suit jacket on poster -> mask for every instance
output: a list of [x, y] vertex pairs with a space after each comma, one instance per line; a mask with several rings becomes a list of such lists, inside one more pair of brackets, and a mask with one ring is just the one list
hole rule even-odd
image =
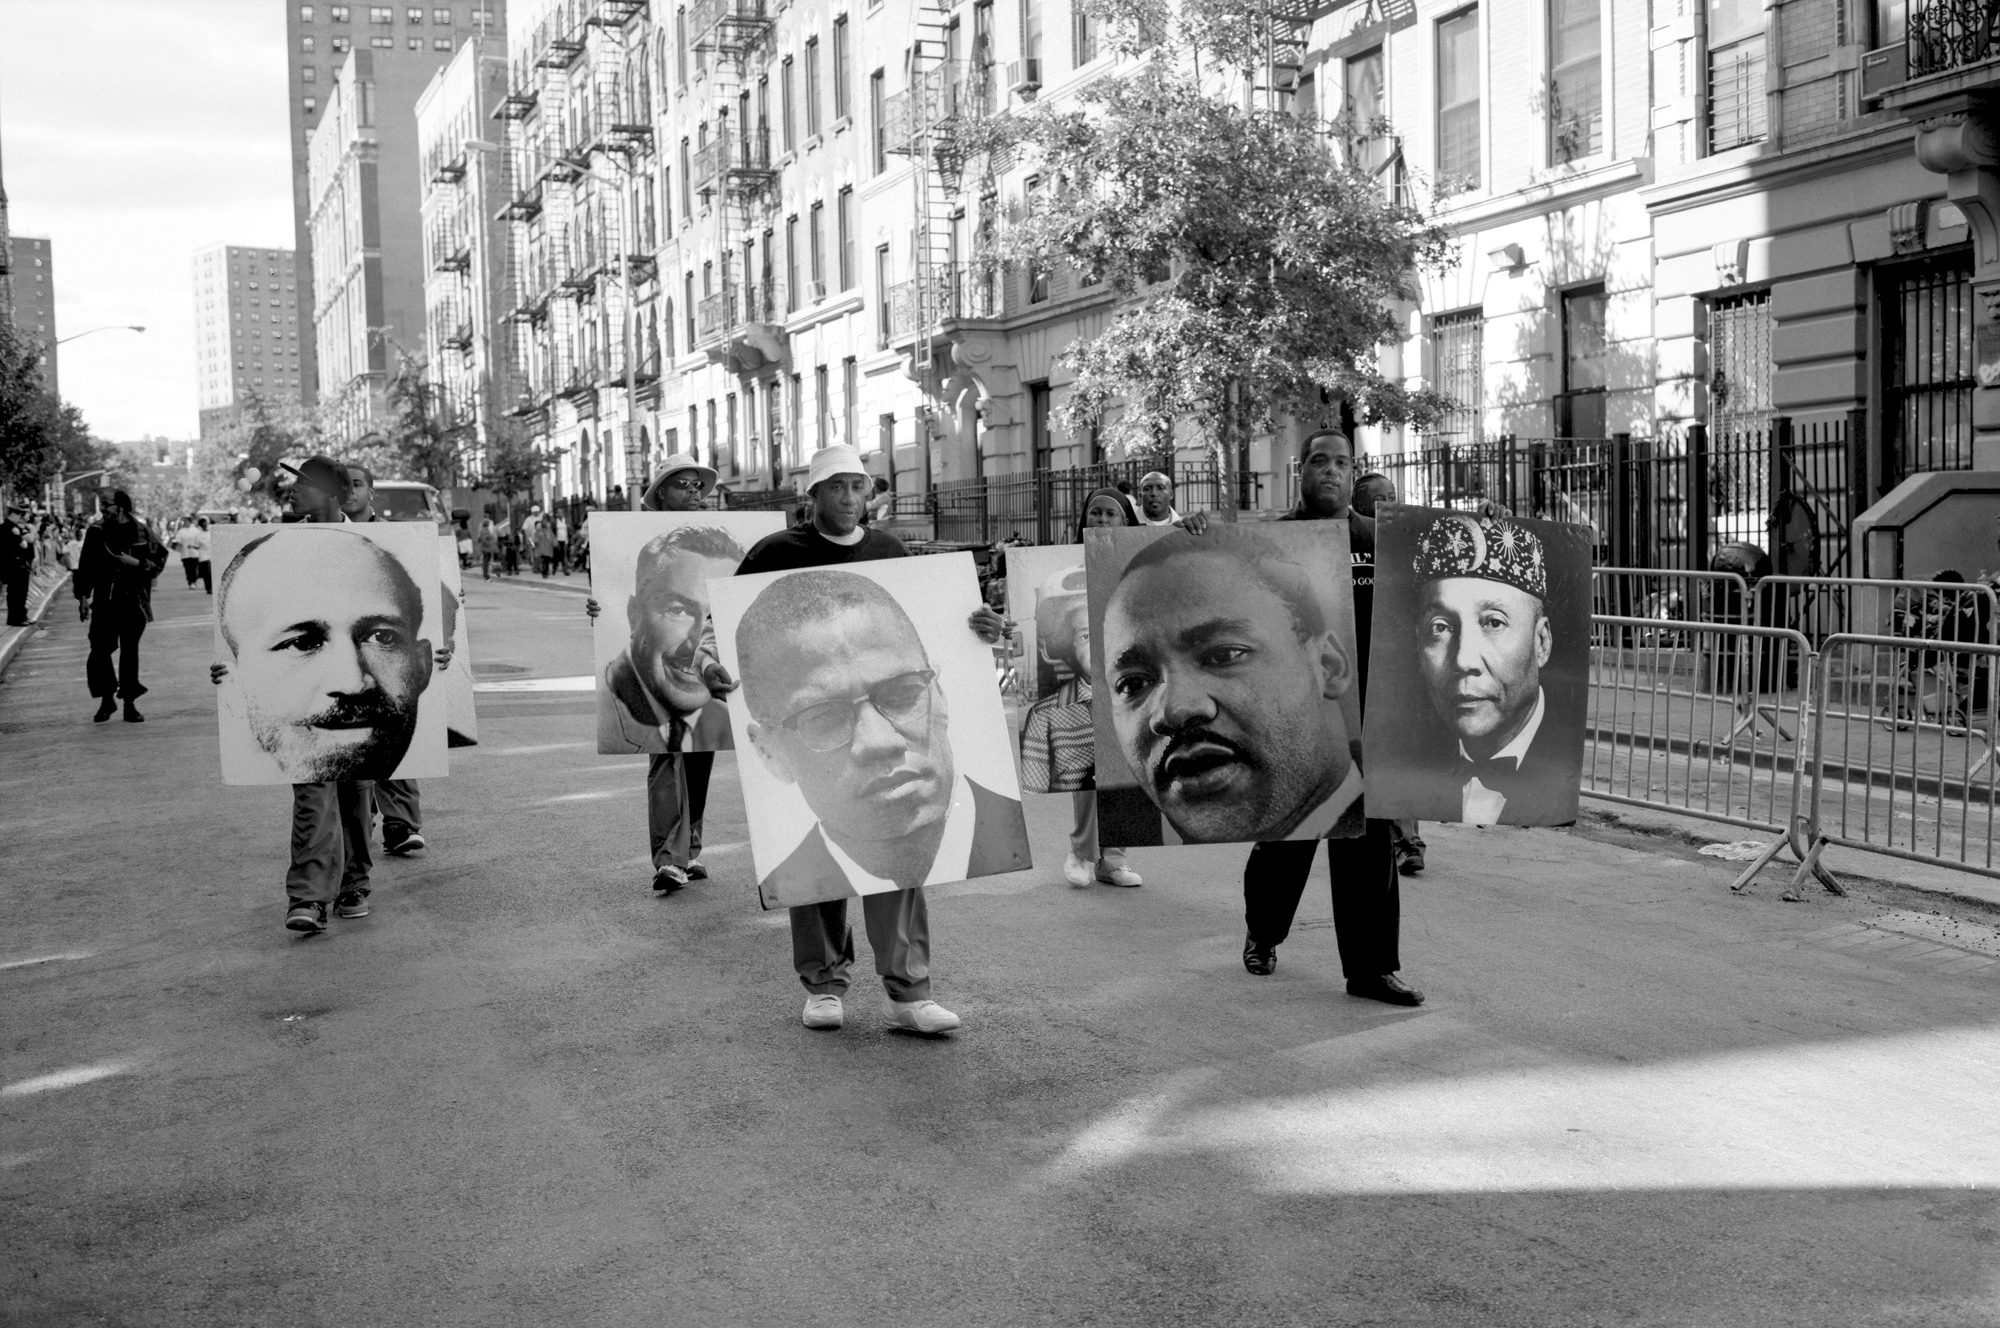
[[[801, 843], [776, 869], [759, 881], [760, 903], [767, 909], [820, 902], [831, 898], [850, 897], [858, 894], [828, 847], [824, 831], [817, 823]], [[1031, 865], [1022, 802], [991, 791], [968, 779], [975, 810], [973, 834], [965, 879], [1026, 869]]]
[[[629, 659], [629, 647], [608, 666], [602, 679], [613, 704], [599, 706], [599, 753], [651, 753], [728, 750], [734, 746], [725, 703], [714, 699], [692, 716], [683, 716], [660, 710]], [[663, 741], [660, 726], [667, 725], [672, 739]]]
[[1401, 811], [1405, 797], [1416, 799], [1417, 807], [1409, 814], [1418, 819], [1457, 822], [1463, 818], [1463, 788], [1472, 777], [1507, 798], [1497, 823], [1509, 825], [1568, 825], [1577, 819], [1581, 766], [1582, 733], [1576, 725], [1561, 723], [1552, 697], [1544, 719], [1518, 769], [1509, 770], [1510, 761], [1477, 766], [1459, 755], [1457, 744], [1441, 732], [1430, 748], [1430, 759], [1377, 772], [1371, 779], [1371, 788], [1387, 791], [1392, 786], [1400, 795], [1395, 804]]

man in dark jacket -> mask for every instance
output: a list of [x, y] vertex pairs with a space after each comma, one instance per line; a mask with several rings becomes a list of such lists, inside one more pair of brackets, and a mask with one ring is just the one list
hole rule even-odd
[[[1349, 994], [1407, 1007], [1422, 1004], [1423, 994], [1398, 978], [1399, 893], [1393, 822], [1369, 818], [1362, 837], [1327, 840], [1337, 941]], [[1341, 431], [1329, 429], [1308, 434], [1299, 448], [1300, 502], [1283, 520], [1344, 520], [1349, 521], [1358, 676], [1365, 710], [1374, 570], [1375, 522], [1350, 508], [1356, 472], [1351, 440]], [[1287, 937], [1311, 867], [1316, 840], [1258, 843], [1246, 864], [1244, 883], [1247, 933], [1243, 953], [1245, 968], [1254, 975], [1268, 975], [1276, 969], [1276, 947]]]
[[148, 690], [139, 679], [139, 641], [151, 617], [150, 596], [152, 582], [168, 561], [168, 552], [133, 513], [129, 495], [123, 490], [113, 492], [102, 521], [86, 534], [78, 572], [79, 587], [90, 603], [88, 674], [89, 693], [101, 700], [93, 720], [106, 722], [123, 701], [123, 718], [129, 722], [143, 722], [135, 700]]

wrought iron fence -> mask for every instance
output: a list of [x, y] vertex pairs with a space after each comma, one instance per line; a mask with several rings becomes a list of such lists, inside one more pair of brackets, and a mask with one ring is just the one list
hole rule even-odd
[[1910, 0], [1907, 16], [1906, 43], [1909, 76], [1914, 78], [1976, 63], [2000, 52], [2000, 5], [1991, 0]]

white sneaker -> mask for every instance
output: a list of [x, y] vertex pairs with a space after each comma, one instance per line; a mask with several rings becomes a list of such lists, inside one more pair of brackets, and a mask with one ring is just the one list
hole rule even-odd
[[940, 1034], [960, 1028], [962, 1022], [958, 1016], [931, 999], [907, 1003], [886, 999], [886, 1012], [892, 1026], [929, 1034]]
[[1095, 877], [1099, 882], [1120, 887], [1140, 887], [1143, 883], [1142, 877], [1128, 866], [1122, 854], [1115, 855], [1107, 854], [1101, 857], [1096, 865]]
[[1093, 876], [1092, 867], [1079, 859], [1075, 854], [1071, 853], [1066, 856], [1063, 870], [1066, 881], [1073, 887], [1084, 887], [1089, 885]]
[[844, 1023], [844, 1011], [841, 997], [833, 994], [809, 995], [804, 1005], [803, 1022], [806, 1027], [814, 1029], [840, 1029]]

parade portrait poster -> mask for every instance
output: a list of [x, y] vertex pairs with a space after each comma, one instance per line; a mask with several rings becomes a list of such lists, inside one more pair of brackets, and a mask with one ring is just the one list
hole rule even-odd
[[1088, 602], [1085, 590], [1084, 545], [1014, 546], [1006, 549], [1009, 616], [1015, 620], [1020, 653], [1013, 659], [1025, 703], [1020, 732], [1021, 784], [1027, 793], [1076, 792], [1094, 787], [1094, 736], [1090, 705]]
[[254, 785], [441, 777], [447, 775], [448, 673], [464, 667], [456, 657], [442, 674], [435, 669], [434, 652], [450, 640], [441, 594], [438, 533], [432, 524], [372, 522], [336, 524], [218, 524], [212, 531], [212, 559], [216, 572], [214, 662], [226, 670], [217, 689], [222, 773], [226, 785]]
[[1172, 528], [1105, 528], [1086, 531], [1099, 827], [1102, 841], [1127, 846], [1349, 837], [1363, 830], [1359, 690], [1347, 522], [1321, 521], [1240, 525], [1212, 522], [1200, 536]]
[[754, 870], [764, 908], [786, 907], [1012, 872], [1033, 865], [993, 652], [967, 625], [982, 599], [970, 553], [873, 561], [721, 579], [711, 583], [711, 610], [722, 660], [741, 685], [727, 700], [736, 736]]
[[731, 576], [747, 551], [759, 540], [784, 528], [784, 516], [777, 512], [612, 512], [593, 512], [589, 518], [592, 593], [602, 607], [594, 625], [598, 753], [603, 755], [728, 750], [734, 745], [725, 705], [712, 696], [703, 674], [716, 662], [714, 635], [707, 618], [708, 584], [714, 578]]
[[1514, 825], [1562, 825], [1576, 821], [1588, 694], [1591, 536], [1586, 526], [1386, 504], [1378, 507], [1375, 585], [1365, 755], [1371, 817]]
[[464, 610], [462, 570], [455, 535], [441, 535], [438, 539], [441, 568], [441, 599], [446, 632], [453, 650], [453, 664], [438, 681], [447, 703], [448, 745], [454, 747], [477, 745], [477, 731], [468, 617]]

